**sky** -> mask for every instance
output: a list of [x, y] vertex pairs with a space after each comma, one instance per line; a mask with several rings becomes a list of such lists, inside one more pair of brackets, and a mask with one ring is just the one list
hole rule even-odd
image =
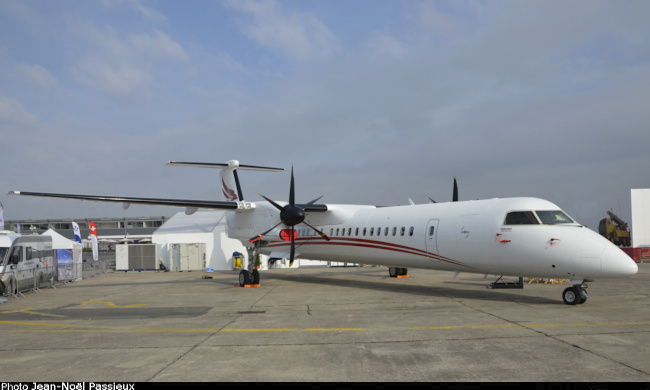
[[291, 166], [295, 171], [297, 201], [305, 203], [322, 195], [321, 203], [396, 205], [451, 200], [454, 175], [459, 180], [460, 200], [530, 196], [551, 200], [578, 221], [594, 229], [609, 209], [631, 223], [630, 188], [650, 188], [650, 1], [610, 1], [409, 1], [141, 0], [0, 0], [0, 140], [3, 167], [0, 171], [0, 196], [6, 220], [173, 215], [178, 209], [134, 205], [126, 211], [116, 204], [5, 195], [12, 190], [192, 199], [220, 199], [219, 170], [164, 166], [167, 161], [223, 162], [234, 159], [246, 164], [285, 168], [279, 173], [243, 171], [239, 174], [246, 201], [262, 200], [258, 193], [277, 200], [288, 200]]

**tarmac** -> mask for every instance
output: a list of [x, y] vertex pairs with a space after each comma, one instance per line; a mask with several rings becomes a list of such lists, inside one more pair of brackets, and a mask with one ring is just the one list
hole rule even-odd
[[262, 271], [260, 288], [238, 288], [236, 271], [200, 272], [111, 272], [86, 280], [26, 294], [18, 299], [11, 296], [0, 308], [1, 382], [268, 382], [291, 381], [320, 382], [532, 382], [650, 382], [650, 264], [639, 264], [639, 273], [631, 278], [604, 280], [589, 283], [589, 301], [572, 307], [564, 304], [560, 295], [568, 284], [530, 283], [523, 289], [502, 290], [486, 288], [496, 278], [464, 273], [452, 281], [452, 273], [410, 269], [408, 278], [390, 278], [386, 267], [354, 267], [281, 269]]

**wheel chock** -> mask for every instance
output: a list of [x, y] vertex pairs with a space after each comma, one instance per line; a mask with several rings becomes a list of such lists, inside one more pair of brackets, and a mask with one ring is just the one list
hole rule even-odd
[[408, 275], [397, 275], [396, 278], [407, 278], [410, 276]]
[[239, 287], [249, 288], [260, 287], [260, 284], [248, 284], [244, 285], [238, 284], [238, 288]]

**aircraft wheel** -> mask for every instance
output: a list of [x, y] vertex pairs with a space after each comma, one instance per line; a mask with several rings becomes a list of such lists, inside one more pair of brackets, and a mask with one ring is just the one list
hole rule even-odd
[[251, 284], [250, 283], [250, 276], [248, 271], [246, 270], [241, 270], [239, 274], [239, 284], [242, 286]]
[[587, 298], [581, 298], [579, 302], [579, 304], [584, 304], [587, 300]]
[[399, 272], [400, 269], [396, 267], [390, 267], [389, 269], [389, 273], [390, 277], [396, 277], [401, 274]]
[[399, 272], [400, 270], [399, 275], [407, 275], [408, 273], [408, 268], [401, 268], [400, 267]]
[[256, 269], [255, 268], [252, 272], [252, 281], [251, 279], [252, 284], [259, 284], [260, 282], [260, 278], [259, 271]]
[[579, 289], [575, 287], [569, 287], [563, 291], [563, 299], [566, 305], [575, 305], [579, 303], [582, 299], [581, 294]]

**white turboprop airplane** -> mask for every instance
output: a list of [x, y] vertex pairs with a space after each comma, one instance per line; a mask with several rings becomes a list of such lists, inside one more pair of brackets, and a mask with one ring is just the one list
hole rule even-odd
[[[8, 194], [123, 203], [125, 209], [131, 204], [142, 204], [184, 207], [188, 215], [200, 209], [227, 209], [227, 235], [250, 247], [253, 242], [256, 250], [276, 258], [289, 258], [291, 262], [298, 257], [315, 260], [348, 262], [389, 266], [390, 276], [406, 275], [408, 267], [449, 271], [475, 273], [520, 277], [518, 288], [523, 288], [522, 277], [570, 279], [571, 286], [565, 289], [562, 296], [565, 303], [571, 305], [584, 303], [588, 298], [585, 282], [600, 278], [611, 278], [635, 275], [638, 270], [636, 263], [620, 249], [598, 234], [576, 222], [552, 202], [535, 198], [509, 198], [457, 202], [457, 183], [454, 179], [454, 198], [452, 202], [390, 207], [380, 207], [364, 205], [316, 204], [319, 198], [305, 204], [295, 204], [294, 178], [292, 169], [289, 202], [276, 202], [262, 195], [266, 201], [254, 202], [244, 201], [236, 170], [282, 171], [283, 169], [244, 165], [235, 160], [222, 163], [167, 162], [167, 165], [214, 168], [220, 168], [224, 201], [207, 201], [64, 194], [12, 191]], [[259, 274], [250, 260], [248, 268], [239, 272], [240, 285], [259, 284]]]

